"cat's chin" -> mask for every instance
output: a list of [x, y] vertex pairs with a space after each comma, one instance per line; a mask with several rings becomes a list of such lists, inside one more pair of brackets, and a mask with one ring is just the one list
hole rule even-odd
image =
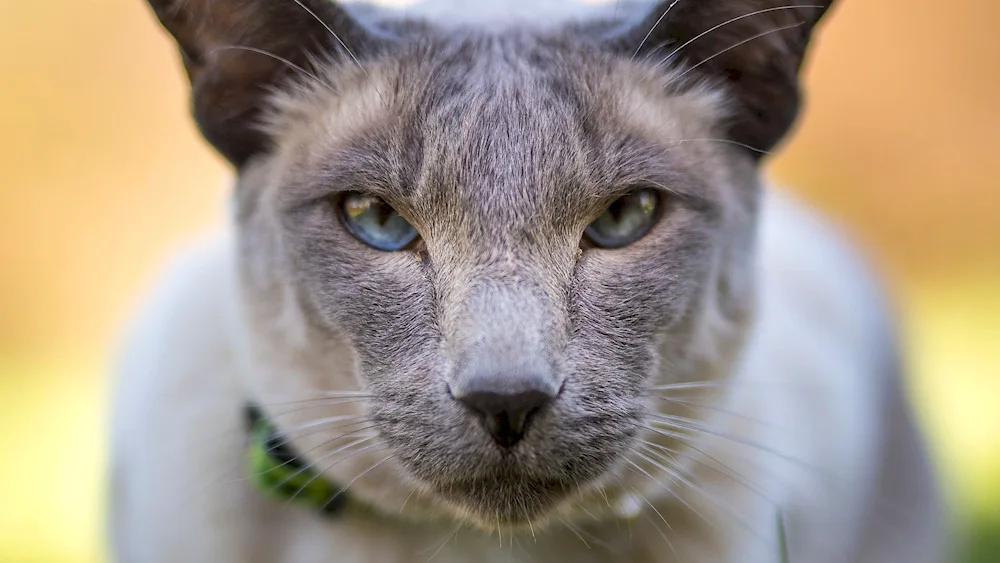
[[577, 489], [569, 483], [558, 480], [520, 479], [511, 481], [478, 479], [443, 484], [433, 487], [434, 493], [460, 517], [487, 530], [496, 530], [498, 525], [507, 528], [517, 528], [535, 526], [549, 518], [567, 498]]

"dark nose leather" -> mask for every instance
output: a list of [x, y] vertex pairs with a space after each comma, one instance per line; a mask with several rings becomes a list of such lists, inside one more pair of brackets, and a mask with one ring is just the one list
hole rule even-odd
[[461, 403], [482, 416], [484, 424], [498, 445], [509, 449], [522, 439], [532, 416], [536, 413], [547, 403], [553, 399], [553, 395], [541, 390], [533, 389], [509, 393], [490, 391], [474, 391], [456, 397]]

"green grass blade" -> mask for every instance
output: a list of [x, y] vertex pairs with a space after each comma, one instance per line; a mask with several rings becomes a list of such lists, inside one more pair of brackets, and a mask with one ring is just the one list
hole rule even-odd
[[780, 563], [790, 563], [790, 559], [788, 553], [787, 540], [782, 510], [781, 512], [780, 508], [777, 512], [777, 521], [778, 543], [780, 558]]

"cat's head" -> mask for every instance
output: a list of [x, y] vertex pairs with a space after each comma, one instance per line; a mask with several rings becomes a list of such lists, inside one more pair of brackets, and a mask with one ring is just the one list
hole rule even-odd
[[[194, 114], [206, 139], [240, 170], [235, 194], [248, 398], [262, 403], [310, 462], [369, 502], [395, 511], [414, 489], [423, 506], [443, 507], [489, 526], [537, 520], [604, 486], [645, 488], [641, 474], [624, 470], [640, 440], [663, 441], [671, 436], [650, 431], [650, 417], [671, 411], [671, 403], [656, 399], [656, 385], [727, 377], [753, 307], [753, 255], [759, 159], [787, 133], [799, 109], [798, 73], [808, 38], [830, 0], [671, 0], [646, 8], [642, 14], [530, 29], [520, 26], [485, 30], [355, 15], [326, 0], [151, 0], [160, 19], [178, 40], [192, 85]], [[288, 403], [328, 392], [356, 391], [313, 403]]]

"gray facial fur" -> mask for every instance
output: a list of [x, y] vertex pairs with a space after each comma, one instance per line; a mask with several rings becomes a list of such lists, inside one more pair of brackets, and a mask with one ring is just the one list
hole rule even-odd
[[[185, 61], [201, 61], [194, 100], [205, 135], [242, 171], [236, 196], [247, 338], [271, 359], [247, 385], [257, 395], [275, 388], [360, 387], [371, 395], [364, 406], [403, 481], [437, 503], [485, 525], [546, 517], [570, 498], [617, 479], [649, 412], [668, 408], [649, 399], [650, 385], [723, 375], [736, 355], [753, 306], [749, 299], [758, 158], [789, 129], [797, 107], [797, 71], [809, 32], [821, 11], [800, 11], [801, 26], [779, 31], [701, 64], [707, 56], [794, 19], [794, 9], [747, 19], [662, 65], [659, 61], [717, 23], [778, 4], [764, 1], [689, 0], [654, 26], [671, 2], [665, 2], [630, 22], [596, 22], [543, 29], [443, 27], [419, 21], [390, 22], [368, 13], [365, 27], [328, 1], [305, 2], [330, 26], [356, 42], [358, 63], [290, 2], [287, 9], [255, 1], [218, 0], [210, 11], [232, 10], [237, 27], [260, 13], [285, 26], [265, 35], [266, 19], [246, 28], [240, 40], [294, 62], [302, 73], [278, 64], [249, 78], [272, 94], [242, 100], [248, 111], [222, 116], [202, 99], [241, 67], [218, 56], [261, 57], [260, 53], [220, 53], [209, 50], [220, 37], [168, 23], [184, 48]], [[505, 389], [527, 381], [557, 396], [534, 415], [522, 441], [501, 449], [453, 394], [485, 382]], [[418, 249], [388, 253], [368, 247], [347, 232], [335, 211], [336, 197], [351, 190], [380, 196], [417, 228], [423, 241]], [[652, 232], [625, 248], [581, 248], [584, 229], [617, 198], [639, 187], [659, 190], [662, 214]], [[157, 11], [187, 10], [195, 16], [202, 3], [193, 0]], [[632, 55], [650, 28], [646, 49]]]

